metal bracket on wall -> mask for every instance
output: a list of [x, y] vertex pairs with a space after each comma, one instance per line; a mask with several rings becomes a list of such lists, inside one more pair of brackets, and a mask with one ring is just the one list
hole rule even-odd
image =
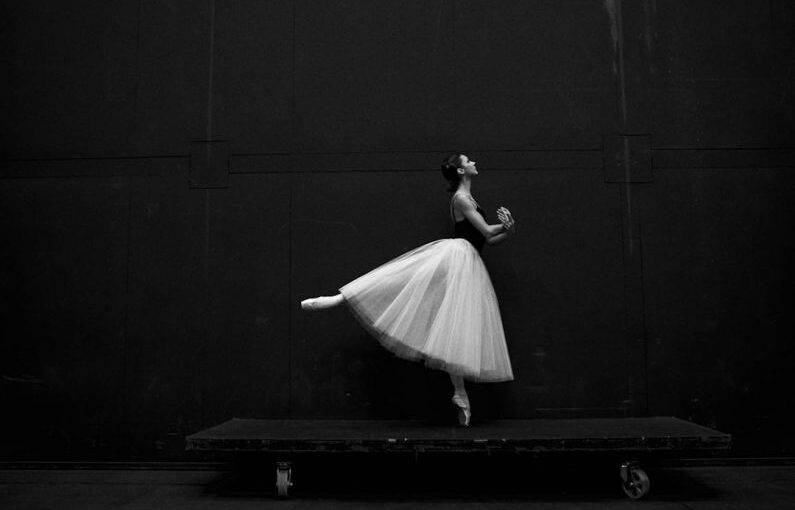
[[651, 136], [650, 134], [620, 134], [618, 135], [603, 135], [603, 163], [604, 179], [606, 183], [646, 183], [653, 182]]
[[190, 154], [190, 163], [188, 179], [190, 189], [228, 188], [229, 164], [229, 142], [213, 140], [191, 141]]

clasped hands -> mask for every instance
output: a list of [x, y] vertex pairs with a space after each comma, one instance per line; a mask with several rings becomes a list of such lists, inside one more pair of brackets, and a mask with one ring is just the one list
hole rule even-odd
[[512, 216], [509, 210], [504, 207], [500, 207], [497, 211], [497, 215], [499, 220], [502, 224], [505, 230], [509, 232], [513, 232], [515, 227], [515, 221]]

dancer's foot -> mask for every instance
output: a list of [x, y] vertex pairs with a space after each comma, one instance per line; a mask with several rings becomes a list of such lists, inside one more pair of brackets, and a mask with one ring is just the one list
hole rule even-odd
[[315, 306], [317, 306], [317, 302], [319, 298], [312, 298], [301, 301], [301, 308], [304, 310], [315, 311], [319, 309]]
[[333, 296], [324, 296], [302, 300], [301, 305], [302, 309], [311, 311], [315, 311], [336, 306], [343, 302], [344, 298], [341, 294]]
[[459, 425], [464, 426], [469, 426], [471, 418], [471, 410], [468, 397], [466, 394], [455, 393], [452, 398], [452, 402], [458, 409], [458, 417]]

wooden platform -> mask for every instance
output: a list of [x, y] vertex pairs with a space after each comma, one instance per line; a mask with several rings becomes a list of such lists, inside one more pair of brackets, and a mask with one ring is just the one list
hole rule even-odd
[[187, 449], [199, 451], [297, 453], [308, 452], [492, 452], [537, 453], [546, 452], [691, 453], [728, 450], [731, 442], [731, 435], [673, 417], [649, 417], [642, 418], [494, 420], [468, 428], [445, 426], [417, 421], [347, 420], [274, 420], [234, 419], [186, 437]]
[[616, 465], [624, 493], [632, 499], [642, 498], [649, 492], [650, 478], [639, 463], [665, 455], [688, 455], [718, 452], [730, 448], [731, 436], [675, 417], [639, 418], [495, 420], [464, 428], [417, 421], [348, 420], [272, 420], [234, 419], [186, 437], [187, 449], [196, 451], [271, 454], [277, 457], [275, 475], [277, 495], [288, 498], [292, 487], [293, 459], [301, 454], [352, 453], [408, 453], [412, 454], [466, 452], [525, 454], [536, 456], [571, 454], [578, 456], [594, 454], [599, 459], [621, 461]]

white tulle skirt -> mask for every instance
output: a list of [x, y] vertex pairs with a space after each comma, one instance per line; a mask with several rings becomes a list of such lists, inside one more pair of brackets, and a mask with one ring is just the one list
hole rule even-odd
[[466, 239], [442, 239], [423, 245], [388, 262], [339, 289], [356, 318], [389, 350], [399, 357], [423, 361], [429, 367], [443, 370], [474, 381], [505, 381], [514, 379], [497, 301], [489, 275], [477, 250]]

